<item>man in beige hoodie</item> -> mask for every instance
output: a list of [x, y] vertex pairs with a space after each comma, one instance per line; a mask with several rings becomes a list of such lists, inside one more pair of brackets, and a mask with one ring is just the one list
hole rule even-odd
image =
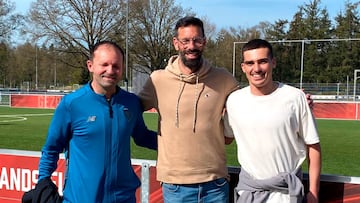
[[155, 108], [159, 114], [158, 133], [157, 179], [162, 183], [164, 201], [173, 203], [180, 202], [228, 202], [229, 194], [228, 174], [226, 164], [225, 143], [227, 139], [224, 137], [222, 117], [226, 99], [230, 93], [239, 88], [238, 82], [226, 69], [215, 67], [202, 57], [206, 42], [203, 23], [200, 19], [193, 17], [184, 17], [177, 22], [173, 42], [174, 47], [178, 51], [178, 55], [171, 57], [165, 69], [154, 71], [139, 94], [145, 110]]

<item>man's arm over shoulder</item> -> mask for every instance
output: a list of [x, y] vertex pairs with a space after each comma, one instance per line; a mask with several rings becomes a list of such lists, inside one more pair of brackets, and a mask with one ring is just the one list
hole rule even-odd
[[233, 142], [234, 138], [226, 137], [225, 135], [225, 144], [228, 145], [229, 145]]
[[154, 71], [151, 76], [148, 78], [146, 82], [142, 88], [142, 89], [138, 94], [138, 98], [139, 96], [142, 105], [143, 111], [146, 111], [151, 110], [151, 109], [156, 107], [157, 98], [156, 97], [155, 89], [152, 78], [153, 74], [156, 74]]
[[307, 101], [308, 104], [311, 110], [312, 110], [314, 106], [314, 102], [311, 94], [308, 93], [307, 94], [303, 88], [302, 90], [305, 94]]
[[137, 104], [139, 106], [137, 106], [140, 110], [138, 111], [136, 123], [134, 128], [132, 136], [136, 145], [144, 147], [151, 149], [157, 150], [157, 132], [150, 130], [149, 130], [145, 124], [142, 113], [140, 101], [138, 101]]

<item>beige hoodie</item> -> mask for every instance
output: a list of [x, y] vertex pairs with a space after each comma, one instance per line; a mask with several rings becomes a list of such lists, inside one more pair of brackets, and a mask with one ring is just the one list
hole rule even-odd
[[177, 184], [188, 184], [206, 182], [227, 176], [226, 158], [222, 118], [222, 112], [225, 105], [225, 101], [228, 95], [239, 87], [237, 82], [227, 70], [213, 67], [205, 60], [198, 72], [187, 75], [181, 73], [178, 66], [178, 56], [171, 57], [165, 70], [158, 70], [153, 72], [139, 95], [146, 111], [154, 107], [159, 112], [158, 140], [157, 179], [162, 182]]

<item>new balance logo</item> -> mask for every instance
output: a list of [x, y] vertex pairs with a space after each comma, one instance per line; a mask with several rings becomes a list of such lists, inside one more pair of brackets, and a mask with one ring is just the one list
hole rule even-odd
[[94, 122], [96, 120], [96, 116], [89, 116], [87, 120], [87, 122]]

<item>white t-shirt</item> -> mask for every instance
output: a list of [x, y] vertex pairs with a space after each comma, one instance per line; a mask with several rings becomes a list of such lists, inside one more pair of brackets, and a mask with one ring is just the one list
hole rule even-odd
[[[226, 105], [227, 112], [225, 116], [225, 131], [228, 136], [233, 134], [237, 143], [238, 153], [238, 160], [242, 168], [256, 179], [265, 179], [275, 176], [281, 172], [291, 172], [300, 167], [306, 158], [307, 152], [306, 144], [314, 144], [319, 142], [319, 137], [317, 131], [315, 120], [309, 107], [307, 101], [305, 94], [299, 89], [280, 83], [279, 88], [269, 95], [261, 96], [255, 96], [251, 94], [249, 86], [234, 92], [228, 97]], [[269, 198], [268, 202], [279, 202], [288, 201], [289, 196], [278, 193], [272, 193]]]

